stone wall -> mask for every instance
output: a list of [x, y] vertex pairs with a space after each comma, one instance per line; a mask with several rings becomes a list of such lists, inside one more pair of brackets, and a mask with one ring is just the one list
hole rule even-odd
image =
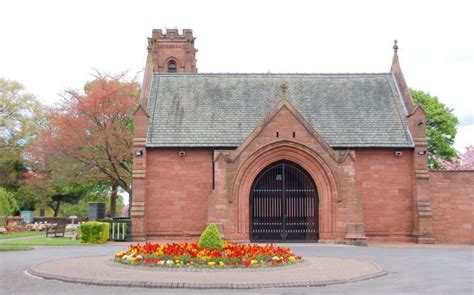
[[146, 236], [198, 236], [206, 226], [208, 217], [207, 211], [208, 197], [212, 189], [212, 171], [213, 167], [212, 150], [208, 149], [184, 149], [185, 155], [180, 156], [178, 149], [147, 149], [146, 200]]
[[430, 185], [432, 213], [434, 237], [437, 243], [465, 243], [474, 244], [474, 171], [448, 171], [438, 172], [430, 171]]

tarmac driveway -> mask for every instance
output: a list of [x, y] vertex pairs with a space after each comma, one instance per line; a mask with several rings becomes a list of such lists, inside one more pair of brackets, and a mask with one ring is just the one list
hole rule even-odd
[[249, 290], [223, 290], [151, 289], [104, 287], [75, 284], [36, 278], [27, 275], [23, 272], [31, 266], [45, 261], [62, 258], [112, 254], [127, 247], [127, 243], [122, 245], [87, 246], [39, 247], [31, 251], [0, 252], [0, 294], [177, 294], [252, 294], [382, 294], [474, 294], [474, 248], [470, 247], [456, 248], [439, 247], [434, 248], [408, 247], [359, 247], [339, 245], [305, 244], [291, 244], [292, 249], [300, 256], [318, 256], [348, 258], [367, 260], [374, 262], [389, 273], [385, 276], [360, 282], [322, 287], [310, 288], [263, 289]]

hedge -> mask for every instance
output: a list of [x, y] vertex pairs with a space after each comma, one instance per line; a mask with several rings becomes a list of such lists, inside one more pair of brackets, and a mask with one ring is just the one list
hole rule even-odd
[[92, 221], [86, 222], [81, 224], [80, 229], [81, 238], [83, 242], [87, 243], [102, 244], [108, 241], [109, 238], [110, 224], [106, 222], [99, 222]]

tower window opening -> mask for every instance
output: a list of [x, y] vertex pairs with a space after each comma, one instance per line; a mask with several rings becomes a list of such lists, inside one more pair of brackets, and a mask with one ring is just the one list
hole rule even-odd
[[172, 60], [171, 59], [168, 63], [168, 73], [175, 73], [177, 72], [177, 68], [176, 61]]

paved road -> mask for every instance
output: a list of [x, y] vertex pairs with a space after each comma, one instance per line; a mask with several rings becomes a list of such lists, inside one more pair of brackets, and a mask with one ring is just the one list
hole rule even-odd
[[[273, 289], [225, 291], [230, 294], [366, 294], [474, 294], [474, 248], [457, 249], [419, 248], [393, 248], [359, 247], [332, 245], [296, 244], [291, 246], [296, 253], [303, 256], [319, 256], [361, 259], [373, 261], [387, 271], [388, 275], [383, 277], [355, 283], [313, 288]], [[112, 287], [102, 287], [74, 284], [40, 279], [27, 276], [24, 272], [29, 266], [49, 260], [70, 257], [113, 254], [127, 246], [79, 246], [57, 247], [38, 247], [33, 251], [7, 252], [0, 252], [0, 294], [175, 294], [223, 294], [223, 290], [187, 290], [122, 288]]]

